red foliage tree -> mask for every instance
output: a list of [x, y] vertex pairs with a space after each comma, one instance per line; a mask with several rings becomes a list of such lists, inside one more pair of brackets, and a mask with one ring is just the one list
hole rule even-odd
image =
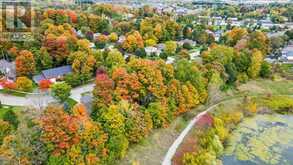
[[110, 105], [112, 101], [112, 95], [114, 87], [114, 82], [109, 77], [106, 73], [96, 74], [96, 84], [95, 88], [93, 92], [94, 96], [96, 97], [94, 105], [98, 107], [102, 107], [104, 105]]
[[49, 89], [51, 84], [52, 84], [50, 80], [48, 80], [44, 79], [46, 80], [41, 80], [39, 83], [39, 87], [42, 91], [43, 90]]
[[65, 113], [61, 107], [51, 106], [49, 106], [41, 117], [40, 120], [40, 125], [43, 131], [41, 138], [44, 143], [50, 146], [54, 155], [59, 155], [63, 153], [72, 146], [79, 143], [79, 137], [77, 133], [77, 132], [79, 128], [79, 122], [76, 117], [71, 116]]
[[115, 82], [115, 92], [114, 92], [118, 99], [120, 99], [129, 100], [130, 102], [135, 101], [139, 98], [140, 92], [140, 90], [142, 86], [137, 77], [136, 73], [130, 73], [132, 74], [127, 73], [126, 69], [122, 68], [117, 68], [113, 71], [112, 76], [112, 78]]

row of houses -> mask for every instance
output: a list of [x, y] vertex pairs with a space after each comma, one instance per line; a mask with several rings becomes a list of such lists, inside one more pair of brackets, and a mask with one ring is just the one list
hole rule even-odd
[[[270, 19], [269, 17], [259, 20], [247, 18], [248, 19], [239, 20], [238, 18], [234, 17], [228, 18], [224, 18], [219, 16], [211, 17], [203, 16], [199, 16], [199, 20], [207, 20], [208, 25], [222, 26], [226, 26], [229, 24], [232, 26], [240, 27], [241, 26], [246, 26], [244, 27], [251, 26], [260, 26], [265, 29], [269, 29], [273, 27], [277, 27], [282, 28], [288, 27], [290, 28], [292, 27], [292, 23], [288, 22], [280, 24], [281, 23], [273, 23]], [[201, 21], [197, 22], [193, 22], [200, 24]]]
[[284, 48], [283, 47], [281, 59], [285, 62], [289, 63], [293, 63], [293, 44], [291, 44], [289, 45]]

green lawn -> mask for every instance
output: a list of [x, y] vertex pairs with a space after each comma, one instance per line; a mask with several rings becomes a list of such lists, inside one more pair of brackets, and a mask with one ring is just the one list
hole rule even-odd
[[258, 79], [260, 80], [251, 81], [247, 83], [240, 86], [239, 89], [240, 91], [245, 92], [252, 94], [264, 94], [283, 95], [288, 95], [293, 94], [293, 81], [287, 80], [281, 80], [277, 81]]
[[0, 89], [0, 93], [7, 94], [20, 97], [25, 97], [26, 95], [26, 94], [21, 92], [9, 90], [7, 89]]
[[78, 103], [74, 100], [70, 98], [69, 98], [64, 102], [67, 103], [69, 107], [67, 108], [71, 109]]
[[11, 110], [12, 110], [17, 113], [22, 109], [22, 107], [18, 107], [12, 106], [2, 105], [2, 108], [0, 108], [0, 119], [2, 119], [4, 114], [8, 111]]

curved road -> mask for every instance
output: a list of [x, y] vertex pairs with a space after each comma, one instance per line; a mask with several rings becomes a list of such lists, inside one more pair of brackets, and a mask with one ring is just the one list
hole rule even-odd
[[[242, 98], [245, 96], [258, 96], [262, 95], [263, 96], [262, 94], [258, 95], [247, 95], [241, 96], [243, 95], [232, 97], [234, 98], [227, 98], [211, 106], [204, 111], [199, 114], [189, 122], [189, 123], [186, 127], [180, 134], [177, 138], [173, 143], [172, 145], [168, 150], [168, 151], [163, 160], [162, 165], [172, 165], [172, 159], [181, 143], [182, 143], [184, 139], [189, 132], [194, 126], [200, 118], [200, 117], [204, 115], [208, 112], [212, 110], [217, 106], [220, 104], [236, 99]], [[275, 95], [278, 96], [293, 96], [293, 94], [289, 94], [287, 95]]]
[[218, 103], [210, 107], [196, 116], [197, 117], [193, 118], [187, 126], [181, 133], [169, 149], [166, 155], [163, 160], [162, 165], [171, 165], [172, 163], [172, 159], [175, 154], [177, 150], [177, 149], [183, 141], [186, 136], [196, 123], [201, 117], [202, 116], [204, 115], [220, 104], [226, 101], [230, 101], [229, 100], [225, 100], [225, 101]]

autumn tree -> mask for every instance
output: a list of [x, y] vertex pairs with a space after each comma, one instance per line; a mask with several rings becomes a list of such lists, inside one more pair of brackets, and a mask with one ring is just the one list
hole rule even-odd
[[18, 77], [16, 80], [17, 89], [21, 91], [27, 92], [31, 92], [33, 89], [33, 83], [29, 78], [25, 77]]
[[[96, 78], [96, 85], [93, 92], [94, 98], [93, 104], [96, 110], [94, 111], [99, 111], [99, 109], [109, 105], [112, 103], [112, 96], [114, 85], [113, 80], [109, 78], [109, 76], [105, 73], [97, 73]], [[99, 113], [97, 112], [96, 112], [94, 113]]]
[[53, 96], [61, 102], [65, 102], [69, 97], [71, 92], [71, 86], [64, 82], [62, 83], [57, 83], [51, 86]]
[[53, 83], [49, 80], [41, 80], [39, 83], [39, 87], [41, 90], [45, 90], [49, 89], [52, 84]]
[[73, 28], [68, 24], [59, 25], [55, 25], [49, 24], [48, 28], [45, 32], [44, 42], [43, 43], [42, 47], [47, 50], [47, 51], [53, 59], [54, 63], [57, 63], [54, 65], [59, 65], [63, 63], [66, 60], [69, 55], [71, 50], [75, 49], [77, 38], [73, 32]]
[[109, 39], [111, 42], [115, 42], [118, 41], [119, 37], [118, 37], [117, 33], [113, 32], [109, 35]]
[[150, 103], [147, 109], [144, 110], [149, 113], [151, 113], [150, 114], [152, 118], [154, 128], [166, 128], [168, 125], [169, 124], [167, 118], [167, 107], [163, 105], [159, 102], [153, 102], [155, 103]]
[[155, 98], [163, 98], [166, 92], [166, 87], [164, 83], [164, 78], [162, 74], [162, 71], [160, 70], [158, 61], [154, 61], [142, 59], [138, 59], [132, 58], [128, 64], [129, 69], [133, 72], [136, 72], [137, 75], [139, 80], [142, 85], [143, 94], [141, 97], [141, 104], [146, 105], [150, 102], [149, 101], [154, 99]]
[[207, 63], [209, 63], [215, 61], [219, 62], [224, 65], [225, 64], [232, 62], [233, 58], [235, 55], [235, 50], [234, 52], [233, 48], [221, 45], [213, 45], [209, 50], [202, 53], [203, 61]]
[[[143, 138], [149, 134], [152, 128], [152, 121], [148, 121], [148, 118], [149, 114], [145, 113], [142, 112], [136, 109], [132, 109], [125, 112], [124, 113], [126, 117], [125, 122], [125, 127], [126, 137], [128, 138], [129, 142], [135, 143], [140, 142]], [[151, 127], [148, 125], [151, 124]]]
[[174, 41], [167, 41], [165, 44], [165, 48], [164, 49], [165, 53], [166, 53], [170, 56], [174, 55], [176, 51], [177, 47], [177, 43]]
[[40, 125], [42, 129], [41, 139], [45, 143], [50, 154], [49, 162], [54, 163], [58, 162], [60, 163], [64, 163], [64, 161], [70, 164], [98, 164], [107, 159], [107, 150], [105, 146], [105, 142], [107, 141], [107, 135], [103, 131], [101, 127], [98, 123], [92, 121], [88, 115], [83, 105], [78, 104], [74, 107], [72, 111], [72, 115], [67, 114], [61, 107], [52, 106], [48, 107], [42, 115], [40, 119]]
[[10, 124], [8, 123], [10, 122], [4, 121], [1, 119], [0, 122], [0, 127], [1, 125], [0, 130], [0, 145], [2, 145], [4, 138], [8, 136], [12, 131], [12, 128]]
[[235, 46], [238, 41], [239, 41], [248, 34], [247, 30], [243, 28], [233, 28], [233, 29], [227, 32], [224, 37], [225, 38], [225, 42], [230, 46]]
[[254, 31], [256, 32], [253, 32], [249, 34], [249, 38], [248, 45], [249, 49], [256, 49], [260, 50], [264, 57], [265, 56], [270, 52], [270, 41], [268, 37], [267, 37], [265, 33], [258, 31]]
[[112, 74], [112, 79], [114, 80], [115, 84], [115, 89], [114, 93], [117, 100], [127, 100], [130, 102], [138, 101], [139, 99], [140, 94], [141, 84], [136, 73], [133, 73], [129, 74], [125, 68], [115, 68]]
[[90, 79], [93, 75], [94, 67], [95, 69], [96, 60], [94, 56], [92, 51], [89, 46], [90, 44], [88, 40], [79, 40], [77, 43], [78, 48], [76, 52], [71, 53], [69, 57], [68, 58], [68, 62], [70, 62], [72, 66], [73, 73], [76, 77], [77, 78], [81, 78], [82, 82], [84, 82]]
[[248, 69], [248, 73], [249, 77], [253, 78], [254, 79], [258, 77], [261, 69], [261, 67], [263, 60], [263, 55], [261, 51], [257, 50], [253, 50], [251, 57], [251, 64], [249, 68]]
[[33, 55], [30, 51], [24, 50], [22, 52], [21, 50], [16, 58], [15, 62], [17, 75], [20, 76], [32, 76], [35, 72], [36, 68], [35, 67], [35, 60]]
[[176, 70], [175, 71], [175, 76], [179, 81], [187, 83], [188, 82], [190, 82], [195, 87], [198, 92], [200, 96], [199, 99], [202, 103], [206, 100], [207, 96], [207, 84], [205, 79], [203, 75], [202, 76], [202, 72], [196, 64], [190, 62], [185, 59], [181, 60], [179, 60], [175, 65]]
[[128, 51], [129, 52], [133, 52], [137, 49], [139, 48], [143, 48], [144, 46], [144, 42], [142, 37], [138, 31], [133, 31], [135, 32], [130, 33], [126, 36], [126, 40], [122, 43], [122, 48]]
[[101, 49], [105, 48], [106, 45], [108, 41], [108, 37], [105, 35], [99, 35], [96, 39], [95, 44], [97, 48]]
[[122, 54], [119, 50], [115, 49], [114, 49], [110, 51], [107, 55], [105, 59], [105, 66], [111, 70], [115, 68], [116, 67], [117, 67], [121, 66], [125, 64], [125, 62], [124, 58]]

